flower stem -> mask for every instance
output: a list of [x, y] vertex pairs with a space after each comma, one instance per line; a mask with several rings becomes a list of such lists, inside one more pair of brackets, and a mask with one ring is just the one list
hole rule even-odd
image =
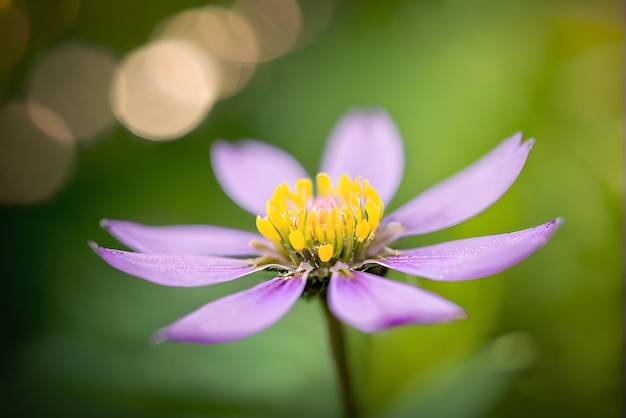
[[330, 312], [325, 294], [321, 294], [321, 300], [328, 328], [329, 338], [340, 387], [343, 407], [343, 413], [345, 418], [357, 418], [358, 416], [356, 405], [352, 389], [346, 352], [346, 347], [343, 329], [341, 324], [334, 315]]

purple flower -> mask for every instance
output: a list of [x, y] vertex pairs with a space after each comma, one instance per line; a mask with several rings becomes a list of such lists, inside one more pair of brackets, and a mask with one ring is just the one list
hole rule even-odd
[[218, 180], [228, 195], [239, 205], [256, 216], [257, 233], [214, 226], [148, 226], [120, 220], [104, 220], [101, 225], [136, 253], [93, 246], [105, 261], [119, 270], [161, 285], [185, 287], [203, 286], [232, 280], [265, 269], [276, 271], [276, 277], [252, 288], [207, 304], [159, 331], [154, 341], [166, 340], [211, 343], [238, 340], [268, 328], [281, 318], [302, 295], [320, 294], [327, 299], [330, 311], [341, 320], [363, 332], [375, 332], [399, 325], [447, 322], [465, 317], [463, 309], [438, 295], [410, 285], [386, 279], [370, 272], [375, 268], [387, 268], [437, 281], [457, 281], [474, 279], [496, 274], [520, 262], [546, 243], [562, 222], [559, 218], [533, 228], [511, 233], [459, 240], [418, 248], [398, 250], [388, 247], [396, 238], [435, 231], [455, 225], [480, 213], [502, 196], [520, 174], [534, 140], [523, 141], [520, 133], [513, 135], [466, 169], [422, 193], [383, 218], [384, 205], [391, 200], [401, 179], [403, 168], [403, 145], [394, 123], [383, 110], [354, 111], [341, 119], [332, 133], [316, 179], [316, 191], [306, 172], [292, 156], [270, 145], [252, 139], [233, 143], [218, 141], [212, 146], [212, 164]]

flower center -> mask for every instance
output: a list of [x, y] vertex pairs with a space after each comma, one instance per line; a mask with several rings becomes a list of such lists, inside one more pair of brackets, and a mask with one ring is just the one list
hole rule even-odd
[[373, 239], [378, 228], [383, 212], [383, 204], [374, 188], [370, 186], [368, 181], [357, 177], [353, 182], [346, 173], [340, 177], [337, 186], [333, 186], [328, 175], [320, 172], [316, 178], [317, 196], [313, 195], [312, 181], [308, 179], [296, 180], [294, 190], [290, 189], [286, 183], [279, 185], [266, 205], [267, 217], [257, 216], [256, 223], [257, 228], [262, 235], [273, 242], [277, 249], [292, 260], [296, 265], [305, 261], [315, 268], [329, 267], [338, 261], [352, 263], [365, 257], [365, 250]]

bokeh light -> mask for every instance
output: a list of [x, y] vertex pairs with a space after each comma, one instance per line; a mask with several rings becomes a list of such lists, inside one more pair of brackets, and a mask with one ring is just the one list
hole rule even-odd
[[168, 39], [154, 42], [134, 51], [125, 58], [115, 73], [111, 88], [110, 96], [112, 107], [119, 121], [135, 134], [147, 139], [158, 140], [167, 140], [179, 138], [200, 124], [214, 103], [219, 93], [219, 71], [218, 64], [195, 44], [185, 40]]
[[225, 60], [237, 62], [254, 62], [258, 61], [259, 51], [258, 41], [252, 28], [246, 20], [234, 11], [228, 9], [216, 7], [211, 7], [203, 10], [198, 17], [198, 30], [201, 38], [215, 55]]
[[314, 43], [327, 27], [330, 23], [332, 19], [335, 7], [335, 0], [316, 0], [312, 1], [301, 1], [298, 3], [300, 7], [302, 20], [301, 29], [292, 47], [292, 51], [304, 48]]
[[112, 53], [102, 48], [98, 48], [76, 43], [66, 43], [49, 50], [35, 65], [30, 82], [28, 96], [30, 100], [54, 110], [58, 115], [62, 117], [78, 140], [87, 141], [96, 138], [112, 126], [115, 120], [108, 101], [108, 92], [116, 61]]
[[0, 202], [15, 204], [32, 204], [47, 199], [60, 189], [70, 174], [75, 152], [73, 135], [61, 117], [46, 107], [32, 102], [9, 104], [0, 109]]
[[259, 45], [258, 61], [265, 61], [274, 59], [288, 52], [292, 47], [300, 31], [302, 20], [299, 6], [295, 0], [237, 0], [233, 6], [233, 10], [249, 22], [257, 38]]
[[228, 9], [217, 6], [186, 10], [167, 19], [158, 26], [153, 35], [153, 39], [181, 39], [194, 43], [211, 61], [215, 62], [218, 69], [219, 85], [219, 99], [224, 99], [233, 95], [242, 89], [248, 82], [254, 73], [255, 65], [258, 55], [258, 47], [255, 36], [247, 22], [233, 12]]

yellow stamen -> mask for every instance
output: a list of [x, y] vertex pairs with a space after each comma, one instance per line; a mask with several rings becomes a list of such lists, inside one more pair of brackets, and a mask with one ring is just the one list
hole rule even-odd
[[382, 206], [379, 205], [376, 200], [372, 199], [366, 200], [365, 209], [367, 217], [372, 229], [377, 229], [380, 220], [382, 216]]
[[319, 247], [318, 251], [318, 255], [319, 259], [323, 262], [328, 262], [331, 258], [333, 254], [334, 250], [334, 249], [333, 245], [329, 244], [324, 244]]
[[321, 197], [331, 197], [334, 193], [331, 181], [329, 176], [325, 173], [319, 173], [316, 178], [317, 184], [318, 195]]
[[364, 220], [362, 220], [357, 226], [355, 230], [355, 235], [357, 239], [358, 242], [361, 242], [368, 238], [370, 233], [370, 225], [368, 221]]
[[303, 233], [301, 231], [296, 229], [297, 230], [292, 230], [289, 235], [289, 241], [293, 249], [297, 251], [301, 251], [303, 249], [305, 245], [305, 241]]
[[256, 219], [256, 226], [260, 233], [267, 238], [272, 241], [276, 243], [280, 243], [281, 238], [272, 223], [267, 219], [262, 218], [258, 215]]
[[338, 261], [349, 263], [354, 259], [355, 255], [362, 256], [377, 230], [383, 214], [383, 204], [374, 188], [365, 180], [358, 177], [353, 181], [345, 174], [339, 177], [336, 188], [327, 173], [320, 173], [316, 176], [317, 196], [313, 195], [312, 181], [308, 179], [296, 180], [293, 190], [285, 183], [278, 186], [266, 206], [267, 216], [257, 218], [257, 228], [261, 234], [273, 242], [278, 250], [294, 261], [307, 261], [321, 263], [328, 267]]

